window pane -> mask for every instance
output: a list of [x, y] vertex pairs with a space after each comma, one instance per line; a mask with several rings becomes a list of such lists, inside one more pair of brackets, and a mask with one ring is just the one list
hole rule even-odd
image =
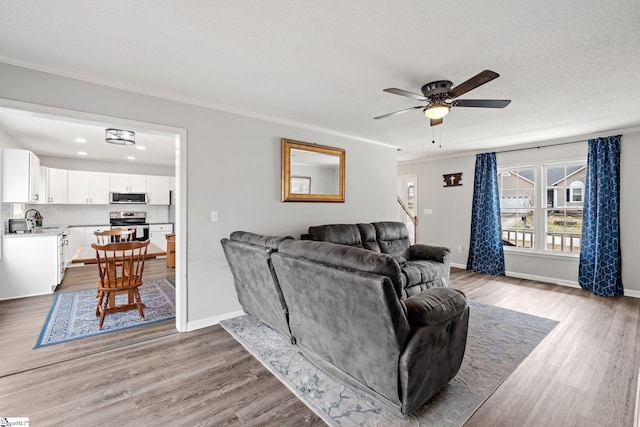
[[580, 253], [580, 246], [583, 214], [582, 210], [574, 209], [559, 209], [555, 210], [547, 210], [546, 227], [546, 250], [576, 253]]
[[515, 210], [510, 213], [502, 213], [501, 215], [502, 233], [503, 245], [530, 248], [534, 248], [534, 213], [530, 210]]
[[536, 206], [535, 199], [535, 168], [529, 168], [507, 169], [499, 170], [498, 179], [500, 195], [501, 219], [503, 234], [503, 245], [508, 246], [514, 246], [528, 248], [534, 248], [534, 211]]

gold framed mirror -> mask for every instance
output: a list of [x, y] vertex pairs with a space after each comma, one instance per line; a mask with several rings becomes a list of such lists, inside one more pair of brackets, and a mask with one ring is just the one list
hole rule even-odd
[[282, 168], [282, 202], [344, 202], [345, 180], [345, 150], [321, 145], [291, 140], [283, 138], [281, 142]]

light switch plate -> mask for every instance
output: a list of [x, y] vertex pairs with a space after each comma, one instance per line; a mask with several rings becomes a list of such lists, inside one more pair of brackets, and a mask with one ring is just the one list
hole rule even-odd
[[211, 222], [218, 222], [218, 217], [219, 219], [218, 212], [218, 211], [211, 211]]

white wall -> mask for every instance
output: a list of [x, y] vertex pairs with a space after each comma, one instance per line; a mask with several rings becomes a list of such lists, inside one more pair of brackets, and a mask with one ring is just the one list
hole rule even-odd
[[[452, 263], [462, 267], [466, 266], [470, 236], [471, 211], [475, 162], [475, 153], [453, 157], [401, 164], [398, 169], [399, 175], [416, 173], [418, 177], [418, 191], [419, 215], [418, 242], [442, 245], [452, 248]], [[629, 295], [640, 296], [640, 264], [637, 260], [640, 255], [640, 224], [637, 218], [640, 211], [640, 201], [636, 193], [636, 183], [640, 182], [640, 132], [633, 132], [622, 136], [621, 173], [621, 217], [623, 284]], [[577, 286], [578, 258], [556, 257], [547, 255], [513, 252], [505, 250], [505, 265], [508, 275]], [[588, 146], [586, 142], [559, 146], [497, 154], [498, 166], [530, 165], [534, 162], [544, 160], [560, 161], [586, 158]], [[462, 172], [463, 186], [444, 188], [442, 174]], [[424, 209], [433, 209], [433, 215], [424, 214]], [[588, 137], [576, 137], [575, 140], [587, 139]], [[461, 245], [463, 252], [457, 252]]]
[[[233, 286], [231, 275], [219, 241], [235, 230], [245, 230], [267, 234], [288, 234], [298, 237], [311, 225], [338, 222], [362, 222], [395, 218], [395, 184], [397, 169], [395, 149], [281, 124], [260, 120], [80, 81], [0, 63], [0, 98], [158, 124], [186, 129], [188, 137], [186, 144], [187, 159], [181, 173], [187, 184], [187, 231], [186, 235], [187, 257], [187, 315], [189, 324], [204, 326], [217, 317], [240, 309]], [[282, 137], [346, 149], [346, 203], [282, 203], [280, 184], [280, 141]], [[219, 211], [219, 222], [212, 223], [209, 216], [212, 210]]]

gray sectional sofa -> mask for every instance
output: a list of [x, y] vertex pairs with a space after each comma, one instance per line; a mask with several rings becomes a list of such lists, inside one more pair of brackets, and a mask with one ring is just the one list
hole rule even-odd
[[397, 261], [402, 270], [403, 290], [403, 297], [410, 296], [430, 288], [448, 286], [450, 270], [450, 250], [444, 247], [421, 244], [411, 244], [408, 231], [405, 224], [399, 222], [388, 221], [384, 222], [349, 224], [332, 224], [309, 227], [308, 234], [302, 237], [317, 241], [323, 241], [365, 249], [378, 253], [390, 254]]
[[271, 254], [276, 251], [282, 242], [293, 238], [288, 236], [280, 237], [264, 236], [242, 231], [235, 231], [227, 238], [222, 239], [221, 243], [233, 276], [235, 287], [239, 301], [245, 313], [253, 315], [273, 329], [285, 335], [290, 336], [288, 317], [288, 311], [274, 270], [271, 261]]
[[469, 311], [464, 294], [452, 288], [438, 287], [407, 295], [404, 288], [406, 279], [395, 256], [360, 248], [326, 242], [270, 237], [235, 231], [229, 239], [223, 239], [222, 243], [234, 276], [235, 285], [243, 308], [271, 327], [289, 336], [300, 352], [311, 362], [340, 381], [405, 416], [415, 411], [440, 390], [457, 374], [465, 352]]

